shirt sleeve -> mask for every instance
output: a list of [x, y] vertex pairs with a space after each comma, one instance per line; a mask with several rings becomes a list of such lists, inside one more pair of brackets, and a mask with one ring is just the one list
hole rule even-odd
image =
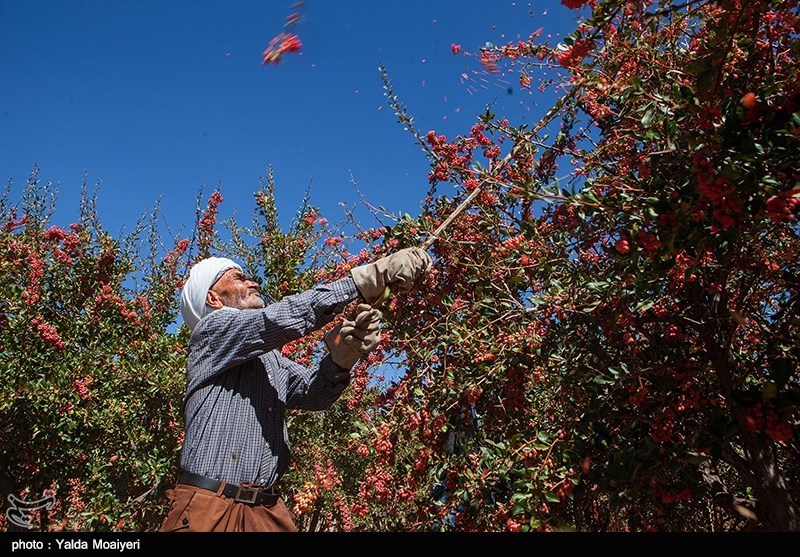
[[350, 382], [350, 372], [340, 367], [331, 359], [330, 355], [326, 355], [317, 367], [307, 368], [295, 362], [282, 357], [280, 359], [281, 368], [287, 375], [286, 408], [313, 411], [320, 411], [329, 408], [341, 395]]
[[189, 369], [204, 371], [187, 378], [187, 396], [197, 388], [217, 374], [278, 348], [327, 324], [351, 302], [360, 296], [352, 278], [348, 277], [328, 284], [319, 285], [302, 293], [287, 297], [262, 309], [244, 310], [225, 308], [212, 312], [200, 321], [191, 335], [189, 345]]

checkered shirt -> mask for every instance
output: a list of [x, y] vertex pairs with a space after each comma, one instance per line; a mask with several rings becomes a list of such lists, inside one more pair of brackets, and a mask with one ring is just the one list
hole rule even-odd
[[285, 344], [320, 328], [329, 322], [359, 295], [352, 277], [328, 283], [255, 310], [240, 310], [225, 308], [212, 312], [200, 321], [190, 336], [185, 405], [185, 435], [181, 458], [182, 470], [235, 484], [249, 482], [270, 486], [276, 482], [288, 467], [290, 447], [284, 414], [286, 408], [319, 411], [329, 408], [349, 384], [349, 374], [326, 355], [317, 366], [307, 368], [282, 356], [280, 348]]

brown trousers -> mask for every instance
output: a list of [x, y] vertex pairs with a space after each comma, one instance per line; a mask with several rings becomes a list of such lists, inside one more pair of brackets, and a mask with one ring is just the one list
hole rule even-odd
[[280, 498], [275, 505], [270, 507], [240, 503], [229, 497], [203, 489], [179, 483], [173, 490], [168, 490], [167, 494], [172, 502], [168, 513], [161, 527], [160, 532], [297, 532], [293, 516]]

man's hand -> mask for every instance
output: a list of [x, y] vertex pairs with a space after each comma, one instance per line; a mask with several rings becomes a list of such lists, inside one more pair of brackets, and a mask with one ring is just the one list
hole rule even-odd
[[366, 304], [360, 304], [356, 309], [352, 319], [345, 319], [339, 326], [335, 327], [325, 335], [325, 341], [334, 362], [341, 367], [348, 370], [352, 368], [363, 354], [369, 353], [376, 348], [380, 340], [380, 321], [381, 315], [380, 311]]
[[389, 256], [379, 259], [373, 263], [353, 268], [351, 274], [359, 291], [364, 299], [372, 305], [384, 292], [387, 285], [404, 292], [411, 290], [413, 281], [432, 267], [432, 259], [428, 253], [418, 248], [405, 248]]

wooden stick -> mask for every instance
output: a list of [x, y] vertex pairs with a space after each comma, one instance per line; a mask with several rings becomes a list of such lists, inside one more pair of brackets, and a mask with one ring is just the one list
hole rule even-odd
[[[468, 207], [481, 190], [486, 183], [488, 179], [483, 179], [480, 183], [470, 194], [436, 229], [420, 246], [423, 250], [427, 250], [439, 237], [439, 236], [453, 221], [462, 211]], [[545, 115], [537, 124], [530, 133], [531, 137], [535, 136], [544, 126], [548, 124], [563, 106], [566, 100], [574, 94], [574, 88], [568, 94], [560, 99]], [[495, 165], [495, 168], [501, 168], [507, 164], [512, 157], [513, 149], [499, 163]]]
[[472, 191], [468, 197], [464, 199], [460, 205], [439, 225], [435, 231], [431, 233], [427, 239], [422, 243], [421, 248], [426, 251], [439, 237], [439, 234], [450, 225], [455, 218], [465, 209], [470, 205], [473, 200], [480, 192], [480, 191], [486, 182], [481, 180], [481, 183]]

